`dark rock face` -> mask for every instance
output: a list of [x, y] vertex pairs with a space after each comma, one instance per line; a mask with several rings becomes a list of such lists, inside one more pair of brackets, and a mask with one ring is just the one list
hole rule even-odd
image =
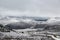
[[45, 25], [47, 26], [43, 29], [46, 30], [51, 30], [60, 31], [60, 25]]
[[5, 27], [9, 29], [21, 29], [32, 28], [42, 28], [46, 25], [44, 24], [37, 24], [29, 23], [21, 22], [17, 22], [15, 23], [7, 24]]
[[16, 23], [7, 24], [5, 27], [9, 29], [22, 29], [29, 28], [34, 25], [22, 22], [18, 22]]
[[0, 24], [1, 29], [3, 26], [4, 28], [3, 24]]
[[55, 25], [43, 24], [36, 24], [23, 22], [18, 22], [14, 23], [11, 23], [4, 26], [8, 29], [21, 29], [32, 28], [30, 27], [35, 28], [44, 28], [44, 30], [55, 30], [59, 31], [60, 29], [60, 25], [56, 25], [55, 23]]
[[46, 24], [37, 24], [33, 27], [36, 28], [44, 28]]

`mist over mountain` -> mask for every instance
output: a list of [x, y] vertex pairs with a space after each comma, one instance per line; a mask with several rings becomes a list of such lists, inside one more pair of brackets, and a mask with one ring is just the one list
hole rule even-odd
[[0, 40], [52, 40], [57, 39], [55, 40], [60, 40], [60, 0], [0, 0]]
[[0, 24], [3, 24], [6, 28], [11, 29], [23, 29], [32, 28], [33, 29], [44, 28], [44, 30], [54, 30], [52, 29], [56, 30], [54, 29], [58, 30], [59, 27], [60, 29], [59, 25], [60, 27], [60, 17], [52, 17], [54, 18], [48, 17], [36, 17], [24, 16], [0, 16]]

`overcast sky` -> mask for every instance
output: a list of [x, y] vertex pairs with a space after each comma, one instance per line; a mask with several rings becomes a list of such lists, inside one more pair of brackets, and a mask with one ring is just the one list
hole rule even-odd
[[60, 16], [60, 0], [0, 0], [0, 15], [6, 15], [19, 16], [50, 16], [51, 17], [56, 16]]

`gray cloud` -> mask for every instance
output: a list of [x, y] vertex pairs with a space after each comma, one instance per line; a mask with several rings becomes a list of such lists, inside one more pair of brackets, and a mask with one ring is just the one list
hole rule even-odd
[[5, 15], [14, 15], [17, 16], [15, 15], [19, 16], [23, 15], [34, 16], [60, 16], [60, 0], [0, 0], [0, 14]]

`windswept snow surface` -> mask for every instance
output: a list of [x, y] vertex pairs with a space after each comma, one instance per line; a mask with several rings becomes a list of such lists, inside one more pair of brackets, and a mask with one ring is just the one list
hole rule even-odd
[[23, 37], [21, 36], [26, 37], [31, 35], [20, 33], [11, 31], [11, 32], [0, 32], [0, 33], [4, 34], [3, 35], [4, 38], [5, 36], [8, 37], [14, 37], [12, 38]]

